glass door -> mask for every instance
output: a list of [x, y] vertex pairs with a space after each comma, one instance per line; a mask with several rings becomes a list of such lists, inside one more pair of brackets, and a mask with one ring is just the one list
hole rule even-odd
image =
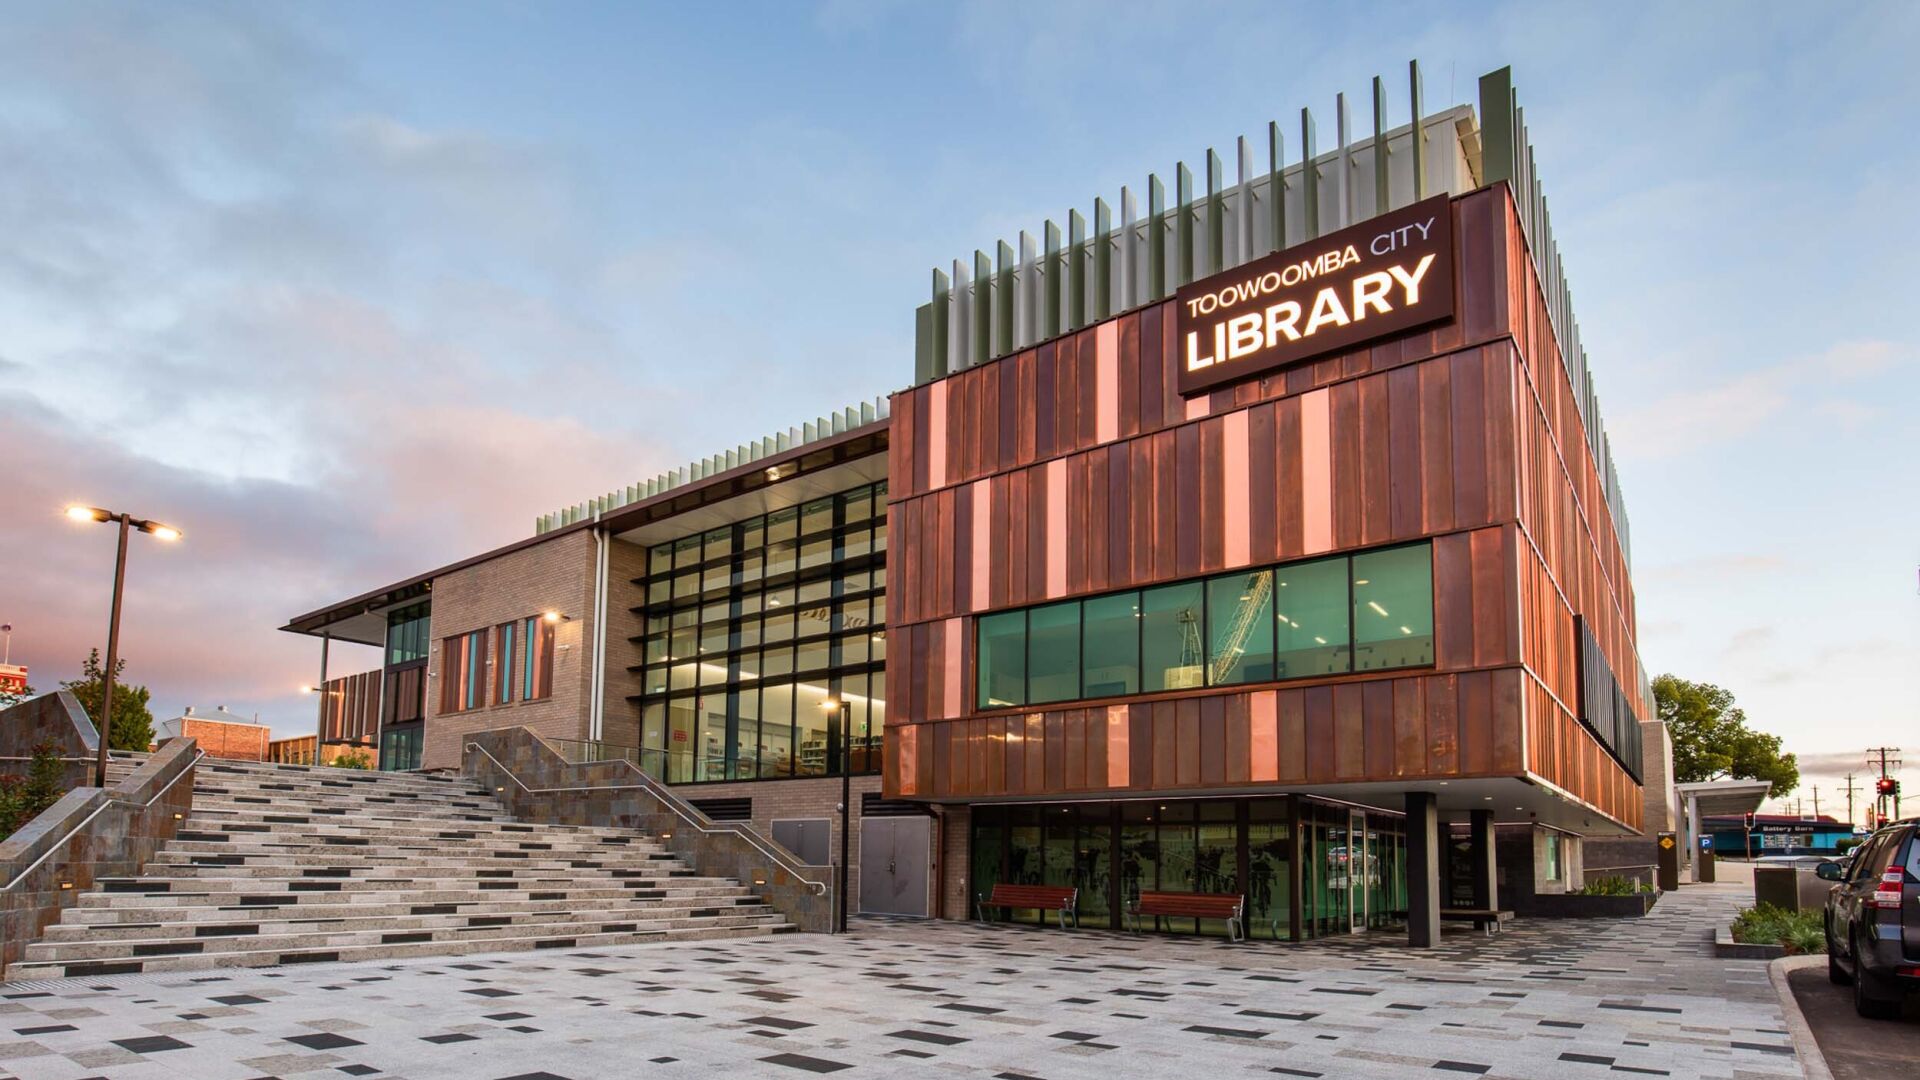
[[1367, 927], [1369, 864], [1368, 837], [1364, 812], [1351, 811], [1347, 836], [1346, 866], [1348, 887], [1346, 893], [1349, 903], [1349, 931], [1357, 933]]

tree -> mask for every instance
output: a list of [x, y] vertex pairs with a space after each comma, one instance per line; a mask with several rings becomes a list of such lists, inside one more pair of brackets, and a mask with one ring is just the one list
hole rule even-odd
[[[147, 687], [127, 684], [122, 681], [126, 660], [119, 658], [116, 664], [112, 722], [107, 744], [110, 750], [143, 752], [149, 749], [153, 739], [153, 719], [148, 707], [150, 696]], [[101, 726], [101, 702], [103, 695], [103, 666], [98, 649], [92, 649], [84, 664], [81, 679], [61, 682], [62, 687], [73, 694], [97, 727]]]
[[0, 841], [6, 838], [57, 802], [65, 792], [65, 766], [55, 746], [50, 743], [42, 743], [34, 747], [27, 777], [12, 774], [0, 775]]
[[1666, 725], [1673, 744], [1674, 775], [1677, 782], [1699, 782], [1729, 777], [1770, 781], [1769, 797], [1780, 798], [1797, 786], [1799, 777], [1796, 755], [1781, 752], [1781, 738], [1749, 728], [1744, 711], [1738, 707], [1731, 692], [1709, 683], [1697, 683], [1664, 673], [1652, 682], [1659, 717]]

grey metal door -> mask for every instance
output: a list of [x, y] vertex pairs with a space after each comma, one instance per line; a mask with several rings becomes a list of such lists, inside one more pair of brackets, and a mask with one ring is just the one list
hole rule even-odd
[[924, 916], [928, 913], [928, 882], [931, 846], [931, 819], [923, 816], [861, 818], [860, 872], [860, 910], [865, 913]]

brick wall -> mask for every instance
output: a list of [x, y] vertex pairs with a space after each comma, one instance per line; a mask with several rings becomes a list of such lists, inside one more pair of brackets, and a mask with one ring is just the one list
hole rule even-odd
[[[432, 636], [426, 699], [425, 743], [422, 766], [430, 770], [459, 768], [465, 734], [523, 726], [551, 738], [586, 739], [591, 674], [588, 651], [592, 638], [596, 543], [591, 529], [568, 533], [438, 577], [433, 581]], [[451, 713], [440, 712], [440, 679], [443, 674], [442, 642], [448, 637], [551, 611], [569, 616], [556, 626], [552, 694], [540, 700], [495, 705], [491, 691], [480, 708]]]
[[186, 717], [181, 725], [180, 737], [194, 739], [208, 756], [233, 760], [266, 761], [271, 730], [264, 725], [194, 717]]

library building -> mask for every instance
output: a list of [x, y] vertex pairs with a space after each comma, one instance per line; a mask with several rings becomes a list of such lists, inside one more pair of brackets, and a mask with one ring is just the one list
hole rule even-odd
[[[1375, 79], [1358, 139], [1349, 98], [1335, 98], [1336, 136], [1323, 140], [1310, 110], [1145, 183], [942, 266], [913, 321], [916, 345], [891, 393], [538, 518], [526, 539], [308, 612], [283, 628], [319, 639], [318, 753], [361, 747], [384, 769], [458, 770], [473, 733], [524, 726], [571, 762], [626, 760], [714, 820], [747, 822], [810, 866], [838, 866], [848, 911], [1287, 940], [1371, 931], [1420, 946], [1438, 941], [1440, 921], [1574, 890], [1670, 819], [1665, 757], [1637, 647], [1627, 519], [1534, 157], [1506, 69], [1480, 79], [1476, 101], [1429, 110], [1416, 66], [1405, 81]], [[376, 665], [342, 675], [340, 642], [376, 647]]]

